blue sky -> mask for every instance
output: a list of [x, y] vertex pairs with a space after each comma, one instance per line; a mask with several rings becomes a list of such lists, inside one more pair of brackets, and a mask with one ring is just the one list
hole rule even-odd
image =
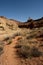
[[0, 16], [4, 16], [8, 18], [11, 18], [19, 21], [23, 21], [22, 22], [27, 20], [29, 17], [35, 19], [42, 17], [43, 17], [43, 0], [0, 0]]

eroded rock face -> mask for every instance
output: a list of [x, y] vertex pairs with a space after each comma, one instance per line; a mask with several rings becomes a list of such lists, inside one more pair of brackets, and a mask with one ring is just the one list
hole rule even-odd
[[20, 23], [18, 26], [21, 28], [31, 28], [29, 29], [36, 28], [43, 27], [43, 18], [35, 20], [33, 20], [31, 19], [24, 23]]

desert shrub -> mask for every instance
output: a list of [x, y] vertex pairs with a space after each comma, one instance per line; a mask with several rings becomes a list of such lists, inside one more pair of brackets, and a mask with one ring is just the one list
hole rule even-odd
[[17, 49], [17, 55], [19, 55], [19, 57], [23, 58], [27, 58], [29, 55], [29, 51], [30, 47], [28, 46], [22, 45], [24, 46], [18, 46], [19, 49]]
[[0, 56], [3, 52], [3, 47], [0, 46]]
[[21, 33], [18, 33], [18, 32], [14, 34], [13, 33], [12, 38], [15, 38], [17, 36], [21, 36]]
[[18, 50], [16, 52], [19, 57], [24, 58], [28, 58], [32, 57], [30, 58], [34, 57], [38, 57], [42, 55], [42, 52], [40, 51], [39, 50], [35, 45], [34, 47], [30, 45], [30, 42], [32, 43], [34, 43], [32, 42], [37, 43], [37, 42], [32, 41], [34, 42], [31, 41], [29, 42], [28, 40], [23, 38], [24, 39], [20, 39], [18, 42], [18, 44], [16, 44], [15, 48]]
[[4, 46], [4, 42], [2, 41], [0, 41], [0, 55], [3, 54], [4, 50], [3, 51]]
[[37, 42], [39, 41], [37, 41], [33, 39], [33, 41], [31, 38], [29, 41], [28, 39], [28, 44], [32, 44], [30, 45], [34, 44], [34, 45], [39, 43]]
[[26, 39], [30, 39], [34, 37], [32, 36], [26, 36]]
[[19, 54], [21, 54], [22, 57], [27, 58], [29, 55], [29, 51], [30, 47], [29, 46], [25, 46], [25, 45], [21, 47]]
[[0, 41], [0, 45], [3, 46], [4, 46], [4, 42], [2, 41]]
[[6, 44], [11, 44], [12, 42], [12, 38], [10, 37], [5, 37], [3, 41], [6, 41], [8, 43]]
[[18, 56], [19, 54], [19, 57], [23, 58], [27, 58], [32, 57], [30, 58], [34, 57], [38, 57], [41, 56], [42, 52], [39, 51], [36, 47], [32, 47], [32, 49], [30, 46], [26, 45], [19, 45], [14, 48], [17, 48], [17, 52], [16, 50], [17, 54]]
[[7, 45], [11, 44], [12, 43], [12, 39], [10, 39], [7, 41]]
[[26, 39], [29, 39], [37, 37], [36, 36], [36, 34], [30, 35], [32, 34], [28, 35], [27, 34]]
[[3, 41], [5, 41], [9, 40], [9, 37], [5, 37]]
[[9, 28], [9, 29], [13, 30], [13, 24], [6, 23], [6, 24]]
[[15, 36], [21, 36], [21, 33], [16, 33]]
[[39, 47], [43, 47], [43, 43], [42, 42], [39, 46]]
[[42, 53], [37, 49], [39, 48], [34, 47], [32, 49], [31, 47], [30, 55], [33, 57], [39, 57]]
[[15, 38], [15, 34], [13, 34], [11, 38]]
[[2, 46], [1, 48], [0, 46], [0, 53], [3, 49]]
[[2, 30], [3, 32], [4, 28], [3, 26], [2, 26], [0, 26], [0, 30]]
[[14, 48], [21, 48], [22, 45], [17, 44]]

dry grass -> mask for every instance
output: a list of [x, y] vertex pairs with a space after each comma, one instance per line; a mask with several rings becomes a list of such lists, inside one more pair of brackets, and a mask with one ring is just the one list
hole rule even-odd
[[4, 47], [0, 46], [0, 55], [2, 55], [4, 51], [3, 52], [3, 48]]
[[[35, 57], [40, 57], [42, 54], [41, 49], [39, 52], [39, 48], [38, 43], [39, 45], [38, 41], [36, 44], [36, 41], [32, 41], [31, 40], [31, 44], [30, 41], [29, 41], [25, 39], [20, 39], [22, 40], [19, 40], [17, 45], [15, 47], [17, 50], [17, 55], [21, 56], [22, 58]], [[34, 40], [34, 39], [33, 38], [33, 40]]]
[[3, 48], [4, 50], [4, 42], [0, 42], [0, 55], [2, 55], [4, 51]]

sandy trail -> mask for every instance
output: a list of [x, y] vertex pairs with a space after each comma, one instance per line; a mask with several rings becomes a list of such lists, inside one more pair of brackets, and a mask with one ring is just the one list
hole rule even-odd
[[17, 58], [16, 53], [15, 51], [17, 50], [13, 48], [17, 42], [16, 38], [14, 41], [13, 39], [13, 42], [9, 45], [5, 45], [4, 48], [4, 52], [2, 56], [0, 58], [0, 65], [19, 65], [19, 60], [21, 59]]
[[[14, 47], [17, 43], [18, 41], [17, 40], [18, 38], [17, 37], [11, 41], [14, 41], [9, 45], [5, 44], [4, 48], [4, 52], [0, 57], [0, 65], [43, 65], [43, 57], [35, 58], [30, 59], [26, 59], [26, 62], [25, 60], [21, 60], [16, 54], [16, 49]], [[22, 63], [20, 62], [23, 61]]]

